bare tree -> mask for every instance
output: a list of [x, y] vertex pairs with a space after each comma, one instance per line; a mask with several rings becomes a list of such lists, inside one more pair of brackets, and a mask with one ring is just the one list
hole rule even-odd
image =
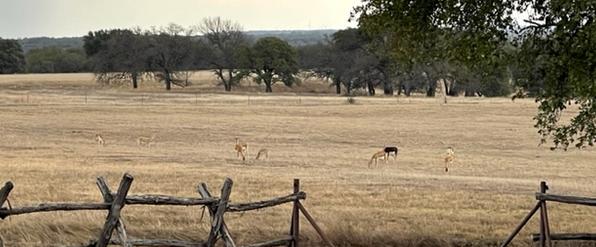
[[191, 60], [193, 56], [193, 42], [191, 38], [192, 32], [176, 24], [170, 24], [169, 26], [158, 29], [154, 28], [149, 32], [151, 52], [150, 60], [155, 77], [159, 80], [164, 82], [167, 90], [171, 90], [171, 83], [183, 87], [188, 84], [185, 80], [180, 78], [181, 71], [187, 70], [192, 65]]
[[212, 54], [207, 58], [214, 72], [220, 81], [224, 86], [225, 91], [231, 91], [233, 85], [237, 85], [245, 75], [239, 68], [238, 58], [241, 47], [247, 47], [247, 39], [245, 35], [242, 31], [242, 27], [237, 23], [227, 20], [222, 19], [219, 17], [205, 18], [200, 25], [196, 26], [195, 29], [204, 36], [210, 46]]

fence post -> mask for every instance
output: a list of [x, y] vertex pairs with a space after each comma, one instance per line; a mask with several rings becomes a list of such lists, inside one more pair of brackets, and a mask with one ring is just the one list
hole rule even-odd
[[[222, 228], [220, 229], [220, 233], [222, 236], [225, 242], [225, 246], [228, 247], [236, 247], [235, 243], [232, 238], [228, 228], [225, 222], [226, 221], [222, 221]], [[212, 198], [211, 194], [208, 190], [207, 186], [205, 183], [201, 183], [198, 187], [197, 189], [199, 194], [200, 194], [203, 199], [207, 199]], [[210, 206], [206, 206], [208, 210], [211, 219], [213, 220], [214, 216], [216, 212], [216, 207], [213, 207], [213, 205], [208, 205]]]
[[118, 222], [120, 217], [120, 213], [125, 204], [125, 199], [133, 180], [133, 178], [130, 174], [126, 173], [122, 179], [115, 198], [114, 198], [105, 223], [101, 234], [95, 247], [105, 247], [109, 244], [111, 237], [112, 233]]
[[[548, 220], [547, 210], [546, 206], [546, 202], [545, 200], [541, 200], [539, 201], [540, 205], [540, 235], [541, 233], [540, 240], [540, 247], [544, 247], [548, 244], [549, 247], [552, 247], [552, 243], [550, 233], [550, 228]], [[547, 193], [548, 187], [545, 181], [541, 181], [540, 186], [540, 193], [545, 194], [543, 193]]]
[[212, 226], [206, 245], [208, 247], [213, 247], [217, 240], [217, 236], [221, 229], [223, 224], [223, 216], [226, 210], [227, 210], [227, 206], [229, 201], [229, 197], [231, 193], [233, 182], [230, 178], [226, 178], [224, 184], [222, 188], [221, 195], [219, 202], [217, 203], [217, 207], [216, 211], [212, 220]]
[[[300, 228], [299, 221], [299, 211], [298, 207], [299, 199], [296, 199], [293, 204], [292, 216], [291, 221], [290, 235], [292, 236], [292, 241], [289, 245], [292, 247], [298, 247], [299, 245], [299, 231], [300, 233], [299, 226]], [[294, 179], [293, 182], [293, 190], [294, 194], [296, 194], [300, 192], [300, 183], [299, 179]]]
[[[113, 201], [113, 196], [111, 193], [111, 191], [108, 186], [107, 183], [103, 177], [98, 177], [96, 183], [101, 193], [104, 200], [104, 202], [112, 203]], [[116, 230], [120, 241], [122, 246], [125, 247], [131, 247], [132, 245], [128, 242], [128, 238], [125, 227], [124, 222], [123, 222], [121, 217], [119, 217], [116, 226]]]
[[10, 182], [6, 182], [4, 186], [0, 189], [0, 208], [2, 207], [4, 203], [7, 199], [9, 195], [9, 194], [14, 187], [13, 183], [9, 181]]

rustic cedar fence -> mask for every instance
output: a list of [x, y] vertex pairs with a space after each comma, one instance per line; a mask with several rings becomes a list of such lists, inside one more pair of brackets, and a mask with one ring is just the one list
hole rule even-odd
[[[224, 220], [224, 213], [243, 212], [281, 205], [287, 203], [293, 203], [289, 234], [282, 238], [255, 244], [248, 245], [247, 247], [287, 246], [294, 247], [299, 247], [299, 221], [301, 212], [327, 245], [334, 247], [300, 201], [306, 199], [306, 194], [300, 190], [299, 179], [294, 179], [294, 189], [292, 194], [267, 200], [247, 203], [233, 204], [229, 203], [229, 197], [231, 193], [233, 182], [230, 178], [226, 178], [221, 190], [220, 199], [212, 196], [205, 183], [198, 184], [197, 191], [202, 198], [178, 197], [163, 195], [127, 195], [134, 178], [129, 174], [124, 174], [116, 193], [112, 193], [103, 177], [97, 177], [97, 185], [103, 197], [103, 202], [95, 203], [46, 203], [35, 206], [15, 208], [10, 207], [10, 202], [8, 208], [2, 208], [14, 186], [11, 182], [7, 182], [0, 190], [0, 218], [3, 219], [9, 216], [40, 212], [61, 211], [96, 210], [107, 210], [108, 214], [98, 240], [92, 240], [87, 246], [104, 247], [111, 243], [125, 247], [138, 246], [202, 247], [213, 247], [219, 239], [223, 240], [226, 247], [237, 247]], [[211, 226], [209, 234], [206, 240], [202, 242], [192, 242], [176, 240], [144, 239], [133, 239], [128, 236], [124, 223], [121, 218], [121, 210], [126, 205], [160, 205], [183, 206], [203, 206], [207, 208], [211, 221]], [[112, 237], [116, 229], [116, 239]], [[2, 240], [0, 236], [0, 247], [2, 246]]]
[[515, 237], [528, 222], [536, 212], [540, 210], [540, 220], [539, 222], [540, 234], [532, 234], [531, 239], [534, 242], [539, 242], [539, 246], [544, 247], [548, 246], [553, 247], [552, 241], [568, 241], [573, 240], [592, 241], [596, 241], [596, 234], [588, 233], [575, 233], [551, 234], [551, 232], [546, 202], [549, 201], [570, 204], [590, 206], [596, 206], [596, 198], [556, 195], [547, 193], [548, 187], [545, 181], [540, 182], [540, 191], [535, 194], [537, 202], [535, 206], [525, 217], [509, 236], [501, 245], [501, 247], [508, 246]]

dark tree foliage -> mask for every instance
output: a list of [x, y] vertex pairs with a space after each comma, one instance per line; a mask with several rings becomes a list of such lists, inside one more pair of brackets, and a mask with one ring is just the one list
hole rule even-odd
[[87, 71], [87, 60], [85, 53], [82, 49], [66, 49], [55, 47], [48, 47], [44, 48], [34, 49], [28, 52], [26, 56], [27, 65], [25, 70], [29, 73], [70, 73]]
[[[370, 34], [386, 32], [393, 32], [392, 41], [392, 56], [407, 63], [426, 62], [430, 60], [445, 59], [450, 63], [462, 65], [469, 74], [480, 75], [483, 82], [477, 91], [493, 92], [502, 90], [495, 81], [503, 76], [501, 72], [489, 70], [495, 67], [507, 67], [502, 65], [502, 50], [507, 47], [511, 32], [521, 31], [517, 41], [519, 45], [518, 69], [509, 70], [518, 84], [534, 91], [540, 104], [538, 114], [535, 118], [538, 131], [542, 136], [542, 143], [551, 137], [556, 147], [561, 146], [565, 148], [574, 143], [577, 147], [592, 146], [596, 138], [596, 33], [596, 2], [592, 0], [489, 0], [485, 1], [465, 0], [442, 0], [420, 1], [398, 0], [365, 0], [353, 10], [352, 17], [358, 20], [360, 29]], [[521, 27], [513, 18], [514, 13], [526, 11], [532, 15]], [[569, 122], [561, 120], [569, 107], [577, 109], [577, 113], [571, 113]], [[441, 38], [445, 40], [444, 45], [436, 47], [431, 43]]]
[[[131, 81], [133, 89], [138, 87], [138, 82], [145, 72], [147, 72], [149, 55], [148, 50], [149, 46], [147, 37], [141, 34], [141, 30], [126, 30], [117, 29], [106, 32], [102, 31], [96, 32], [100, 35], [91, 34], [85, 37], [85, 48], [87, 48], [87, 53], [91, 54], [93, 69], [99, 81], [109, 84], [113, 81]], [[91, 37], [99, 37], [94, 39]]]
[[23, 71], [24, 66], [25, 62], [23, 51], [20, 44], [15, 40], [4, 39], [0, 38], [0, 74], [10, 74], [19, 72]]
[[264, 83], [266, 87], [266, 92], [272, 92], [272, 85], [278, 82], [282, 82], [286, 86], [290, 87], [297, 82], [296, 74], [299, 72], [299, 68], [297, 58], [297, 51], [285, 41], [274, 37], [266, 37], [258, 40], [244, 55], [248, 66], [251, 72], [256, 75], [255, 81], [258, 83]]

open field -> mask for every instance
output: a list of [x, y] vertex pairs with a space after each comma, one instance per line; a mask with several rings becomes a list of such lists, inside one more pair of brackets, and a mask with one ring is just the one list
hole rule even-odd
[[[197, 183], [205, 181], [215, 190], [227, 175], [235, 181], [231, 201], [243, 202], [253, 198], [266, 198], [291, 193], [292, 178], [299, 178], [308, 198], [304, 203], [335, 243], [343, 246], [492, 246], [504, 239], [535, 203], [534, 194], [541, 180], [549, 181], [552, 193], [596, 196], [596, 153], [594, 149], [562, 151], [550, 151], [548, 146], [540, 146], [532, 118], [536, 111], [536, 104], [531, 100], [453, 98], [448, 105], [441, 105], [437, 99], [390, 97], [358, 97], [354, 105], [347, 105], [345, 98], [331, 95], [315, 96], [311, 93], [328, 91], [327, 85], [306, 84], [299, 88], [269, 95], [254, 92], [257, 88], [246, 85], [247, 93], [221, 94], [205, 73], [198, 73], [197, 77], [206, 78], [192, 87], [167, 93], [156, 85], [148, 83], [137, 92], [130, 89], [101, 88], [93, 84], [91, 75], [34, 75], [0, 76], [0, 183], [11, 179], [16, 185], [10, 199], [13, 206], [65, 201], [100, 201], [101, 197], [94, 184], [96, 176], [106, 176], [113, 188], [126, 170], [136, 176], [130, 194], [156, 193], [196, 197], [194, 189]], [[99, 234], [106, 212], [35, 214], [15, 217], [0, 222], [0, 232], [7, 246], [58, 246], [85, 243]], [[199, 239], [208, 235], [208, 221], [199, 222], [200, 210], [192, 208], [126, 206], [123, 213], [130, 235], [137, 237]], [[245, 244], [278, 237], [288, 231], [290, 210], [289, 206], [238, 215], [230, 214], [226, 220], [237, 242]], [[596, 209], [553, 204], [550, 208], [552, 232], [596, 232]], [[400, 148], [398, 159], [373, 169], [366, 168], [370, 155], [387, 144], [397, 144]], [[250, 143], [250, 160], [243, 164], [233, 151], [235, 136]], [[449, 145], [455, 148], [456, 159], [448, 174], [443, 171], [442, 156]], [[539, 231], [535, 218], [517, 239], [516, 246], [529, 246], [529, 233]], [[155, 145], [149, 148], [136, 146], [136, 137], [157, 134]], [[305, 224], [301, 229], [310, 246], [320, 245], [312, 228]], [[270, 160], [253, 160], [259, 148], [269, 148]], [[95, 133], [102, 133], [108, 144], [99, 148], [93, 140]]]

